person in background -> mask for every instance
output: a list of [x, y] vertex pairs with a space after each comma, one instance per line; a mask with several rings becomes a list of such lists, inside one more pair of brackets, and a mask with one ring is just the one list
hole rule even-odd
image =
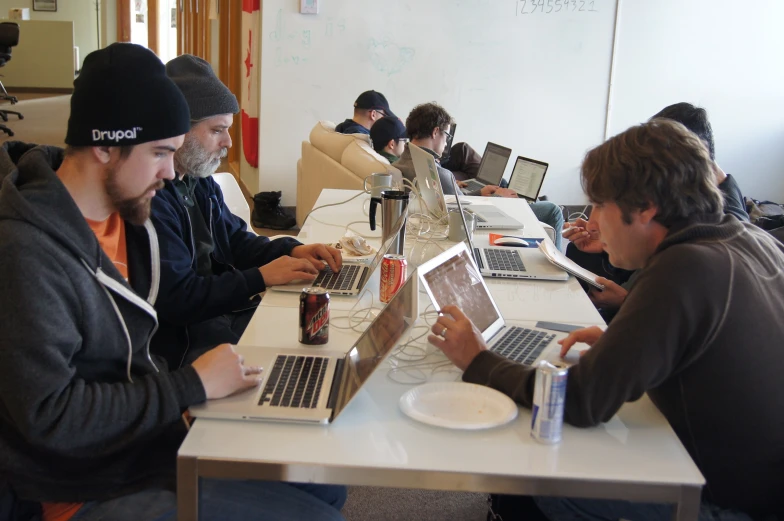
[[[620, 306], [634, 281], [633, 276], [634, 272], [613, 266], [597, 237], [596, 225], [589, 220], [578, 219], [573, 223], [565, 224], [563, 236], [571, 241], [566, 250], [566, 255], [581, 266], [601, 276], [600, 283], [605, 284], [605, 290], [600, 292], [580, 282], [607, 322], [612, 319]], [[666, 118], [680, 123], [700, 138], [708, 150], [716, 183], [723, 196], [725, 214], [734, 215], [741, 222], [749, 222], [742, 193], [735, 179], [721, 169], [715, 161], [715, 149], [712, 129], [706, 110], [685, 102], [680, 102], [666, 107], [651, 118]]]
[[[771, 518], [784, 514], [784, 414], [778, 404], [784, 403], [784, 358], [779, 345], [784, 335], [784, 247], [764, 231], [725, 214], [708, 149], [700, 139], [676, 121], [657, 118], [615, 136], [587, 154], [581, 168], [582, 185], [594, 207], [592, 217], [612, 265], [638, 272], [637, 279], [620, 311], [604, 332], [596, 327], [577, 330], [561, 341], [561, 357], [580, 341], [591, 346], [568, 373], [564, 421], [584, 428], [610, 421], [624, 403], [634, 401], [646, 393], [671, 425], [706, 480], [699, 520], [746, 521]], [[463, 371], [463, 380], [497, 389], [527, 408], [532, 406], [535, 368], [518, 364], [488, 350], [478, 330], [458, 308], [445, 305], [428, 339]], [[533, 500], [548, 519], [665, 521], [672, 518], [672, 505], [603, 500], [540, 497]], [[513, 511], [504, 520], [518, 519]]]
[[382, 94], [373, 90], [362, 92], [354, 104], [354, 113], [352, 119], [347, 119], [336, 126], [335, 130], [340, 133], [347, 134], [369, 134], [371, 129], [377, 121], [387, 116], [395, 116], [389, 107], [386, 97]]
[[[174, 179], [173, 157], [190, 128], [189, 107], [178, 87], [166, 76], [164, 65], [150, 50], [134, 44], [116, 43], [88, 55], [73, 90], [66, 137], [67, 149], [6, 141], [0, 152], [0, 239], [0, 309], [0, 474], [15, 496], [35, 506], [44, 521], [176, 519], [176, 456], [188, 428], [181, 415], [191, 406], [258, 385], [261, 368], [246, 366], [230, 345], [218, 346], [183, 368], [169, 371], [164, 360], [149, 353], [149, 341], [158, 324], [154, 306], [159, 295], [159, 243], [149, 217], [151, 202], [165, 181]], [[339, 512], [346, 498], [346, 488], [257, 481], [201, 479], [200, 518], [204, 520], [343, 519]]]
[[375, 123], [370, 130], [370, 136], [374, 150], [383, 157], [387, 159], [391, 164], [396, 162], [403, 153], [408, 140], [405, 127], [398, 117], [394, 116], [386, 116]]
[[236, 98], [214, 73], [209, 63], [198, 57], [186, 54], [169, 61], [166, 66], [167, 75], [178, 87], [188, 103], [191, 123], [183, 145], [174, 155], [175, 178], [166, 182], [158, 197], [153, 200], [151, 218], [159, 238], [161, 261], [161, 287], [156, 305], [161, 324], [152, 341], [153, 352], [166, 358], [171, 368], [189, 363], [216, 345], [224, 343], [236, 344], [256, 310], [262, 292], [269, 286], [283, 284], [296, 280], [313, 280], [326, 263], [335, 271], [340, 271], [341, 251], [323, 244], [304, 245], [293, 238], [287, 237], [271, 241], [248, 230], [245, 222], [231, 212], [224, 201], [221, 189], [212, 177], [232, 143], [228, 130], [239, 107]]
[[[452, 172], [441, 165], [439, 161], [447, 142], [454, 121], [447, 111], [436, 103], [426, 103], [417, 106], [413, 109], [406, 120], [406, 130], [411, 143], [421, 148], [429, 153], [435, 158], [443, 191], [447, 195], [454, 195], [451, 180], [453, 176]], [[557, 205], [546, 201], [539, 201], [530, 205], [533, 212], [538, 220], [552, 226], [555, 231], [555, 244], [560, 250], [561, 242], [561, 232], [564, 224], [562, 211]], [[395, 164], [396, 168], [400, 170], [404, 177], [414, 184], [416, 173], [409, 148], [406, 146], [403, 154]], [[475, 196], [495, 196], [517, 198], [517, 193], [510, 189], [492, 185], [486, 185], [481, 190], [465, 194]], [[458, 182], [458, 186], [465, 186], [464, 182]]]

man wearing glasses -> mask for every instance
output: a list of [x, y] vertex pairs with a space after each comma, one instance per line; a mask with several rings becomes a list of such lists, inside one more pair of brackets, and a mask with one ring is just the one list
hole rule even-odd
[[394, 116], [387, 116], [376, 122], [370, 130], [370, 135], [373, 147], [376, 152], [388, 160], [391, 164], [396, 162], [404, 152], [405, 148], [405, 144], [409, 142], [405, 127], [398, 117]]
[[371, 129], [377, 121], [387, 116], [395, 117], [389, 107], [387, 100], [384, 95], [376, 91], [372, 90], [362, 93], [357, 99], [354, 104], [354, 114], [352, 119], [347, 119], [336, 126], [335, 130], [340, 133], [347, 134], [369, 134]]
[[[422, 148], [435, 157], [442, 188], [445, 195], [454, 195], [451, 180], [454, 173], [439, 162], [452, 135], [454, 121], [447, 111], [437, 103], [426, 103], [417, 106], [412, 110], [405, 122], [406, 132], [410, 142]], [[561, 245], [561, 231], [564, 223], [561, 209], [553, 203], [548, 201], [538, 201], [530, 204], [533, 212], [538, 220], [547, 224], [555, 230], [555, 246], [560, 249]], [[409, 148], [405, 146], [404, 152], [395, 163], [395, 167], [400, 170], [403, 176], [413, 183], [417, 177]], [[468, 193], [465, 195], [484, 196], [495, 196], [517, 198], [517, 193], [510, 189], [492, 185], [486, 185], [481, 190]], [[465, 185], [461, 181], [458, 186]]]

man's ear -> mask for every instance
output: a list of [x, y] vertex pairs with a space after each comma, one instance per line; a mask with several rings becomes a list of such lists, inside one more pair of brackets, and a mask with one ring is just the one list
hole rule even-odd
[[431, 132], [431, 137], [432, 139], [436, 139], [437, 135], [437, 132], [441, 129], [438, 127], [434, 127], [434, 128]]
[[96, 159], [103, 164], [108, 164], [111, 160], [111, 147], [105, 146], [97, 146], [92, 148], [92, 152]]
[[639, 216], [640, 214], [640, 222], [646, 225], [650, 223], [658, 213], [658, 208], [650, 202], [649, 205], [645, 210], [641, 210]]
[[389, 140], [386, 146], [387, 149], [392, 150], [394, 149], [395, 144], [396, 140], [394, 139], [390, 139], [392, 140]]

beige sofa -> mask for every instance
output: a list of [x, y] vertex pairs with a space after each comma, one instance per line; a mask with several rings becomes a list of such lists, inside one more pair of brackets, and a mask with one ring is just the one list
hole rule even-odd
[[365, 177], [376, 172], [390, 172], [399, 183], [402, 179], [400, 171], [394, 168], [388, 161], [373, 150], [368, 136], [361, 134], [342, 134], [335, 132], [335, 124], [327, 121], [316, 123], [310, 134], [309, 141], [302, 141], [302, 156], [297, 165], [297, 189], [296, 216], [297, 224], [301, 226], [324, 188], [362, 190]]

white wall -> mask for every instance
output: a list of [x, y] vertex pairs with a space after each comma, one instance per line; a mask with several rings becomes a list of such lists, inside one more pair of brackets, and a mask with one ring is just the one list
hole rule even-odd
[[784, 202], [784, 30], [784, 3], [780, 0], [748, 0], [742, 3], [731, 0], [659, 0], [655, 1], [621, 0], [620, 26], [610, 124], [611, 134], [616, 134], [629, 126], [645, 120], [669, 104], [684, 101], [706, 107], [714, 132], [717, 162], [736, 178], [746, 196]]
[[[601, 12], [592, 18], [576, 17], [572, 20], [536, 13], [533, 26], [511, 12], [515, 0], [467, 0], [451, 3], [442, 11], [441, 24], [421, 26], [421, 34], [429, 35], [428, 44], [419, 44], [411, 61], [400, 66], [416, 70], [415, 79], [404, 69], [374, 76], [372, 59], [362, 59], [363, 42], [372, 39], [388, 54], [413, 40], [401, 42], [402, 34], [415, 35], [415, 25], [428, 17], [441, 0], [402, 1], [394, 4], [365, 2], [357, 14], [345, 14], [350, 0], [326, 3], [317, 17], [292, 14], [296, 4], [272, 0], [263, 2], [265, 24], [261, 27], [262, 66], [255, 71], [262, 76], [260, 180], [263, 189], [284, 189], [284, 203], [292, 205], [295, 189], [292, 171], [300, 153], [300, 143], [317, 119], [341, 120], [350, 116], [350, 104], [360, 91], [373, 87], [387, 94], [396, 113], [404, 119], [415, 101], [439, 100], [459, 121], [457, 140], [466, 140], [481, 151], [488, 139], [512, 147], [514, 151], [552, 164], [543, 191], [559, 204], [579, 204], [585, 202], [579, 183], [577, 156], [602, 142], [606, 125], [610, 136], [646, 119], [670, 103], [685, 101], [706, 107], [714, 129], [718, 164], [736, 177], [745, 195], [784, 202], [784, 30], [784, 1], [780, 0], [611, 0], [595, 3]], [[598, 47], [586, 48], [592, 41], [591, 30], [612, 40], [613, 28], [602, 22], [619, 5], [617, 44], [605, 47], [606, 63], [595, 58]], [[581, 69], [572, 58], [585, 55], [592, 74], [604, 74], [602, 100], [585, 92], [595, 85], [572, 77]], [[466, 19], [462, 11], [475, 13], [498, 6], [509, 7], [509, 19]], [[529, 77], [512, 96], [505, 78], [511, 69]], [[514, 38], [535, 38], [537, 29], [554, 22], [536, 44], [521, 46]], [[547, 67], [531, 67], [531, 57], [543, 58], [553, 65], [549, 74], [532, 74]], [[479, 94], [486, 100], [483, 113], [466, 103], [466, 96]], [[444, 67], [459, 49], [464, 60], [459, 70]], [[505, 47], [486, 47], [485, 58], [477, 58], [495, 34]], [[507, 30], [510, 23], [532, 35], [521, 37]], [[537, 98], [537, 105], [521, 111], [518, 102]], [[301, 43], [305, 31], [314, 36], [311, 47]], [[580, 113], [567, 105], [576, 98], [582, 104]], [[493, 60], [502, 52], [506, 65], [500, 68]], [[615, 67], [611, 82], [610, 56], [614, 49]], [[419, 59], [434, 65], [429, 71]], [[296, 135], [287, 131], [296, 124]], [[556, 96], [565, 85], [569, 90]]]
[[[9, 10], [13, 8], [30, 8], [31, 20], [74, 21], [74, 27], [75, 45], [79, 47], [80, 57], [79, 69], [85, 56], [99, 47], [98, 38], [98, 31], [96, 17], [96, 0], [58, 0], [56, 12], [32, 11], [32, 0], [0, 0], [0, 17], [7, 18]], [[20, 34], [20, 38], [24, 38], [24, 34]], [[113, 4], [115, 0], [111, 0]]]

